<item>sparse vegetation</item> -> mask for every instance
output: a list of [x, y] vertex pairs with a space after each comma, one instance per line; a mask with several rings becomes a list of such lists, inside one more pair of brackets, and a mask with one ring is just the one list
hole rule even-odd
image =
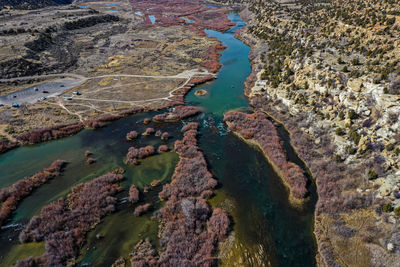
[[394, 210], [391, 204], [386, 204], [382, 206], [382, 211], [385, 212], [392, 212]]

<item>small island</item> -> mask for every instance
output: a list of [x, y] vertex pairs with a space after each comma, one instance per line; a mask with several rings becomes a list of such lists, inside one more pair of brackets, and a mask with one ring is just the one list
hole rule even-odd
[[197, 96], [203, 96], [207, 94], [207, 91], [202, 89], [198, 89], [200, 90], [196, 90], [194, 94]]

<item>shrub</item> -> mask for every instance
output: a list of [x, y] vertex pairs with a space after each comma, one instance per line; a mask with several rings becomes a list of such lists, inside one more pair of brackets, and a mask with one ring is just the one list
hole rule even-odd
[[389, 203], [382, 206], [382, 211], [385, 212], [392, 212], [394, 210], [391, 204]]
[[307, 180], [302, 169], [296, 164], [287, 160], [282, 146], [280, 143], [281, 140], [275, 127], [271, 121], [270, 121], [265, 113], [258, 111], [252, 114], [247, 114], [235, 111], [228, 111], [224, 117], [224, 121], [227, 122], [229, 130], [239, 133], [245, 139], [250, 138], [254, 139], [259, 145], [263, 151], [265, 156], [280, 170], [282, 178], [289, 186], [291, 196], [298, 199], [301, 199], [307, 196], [308, 191], [306, 187], [307, 183]]
[[129, 141], [130, 140], [136, 139], [138, 137], [138, 133], [136, 131], [132, 131], [130, 132], [126, 135], [126, 139]]
[[378, 176], [375, 170], [373, 169], [369, 169], [368, 172], [368, 178], [371, 180], [377, 179], [378, 177]]
[[196, 123], [189, 123], [181, 129], [184, 131], [184, 138], [175, 142], [175, 151], [179, 154], [180, 159], [176, 167], [170, 184], [165, 185], [159, 195], [161, 198], [166, 199], [173, 195], [186, 196], [200, 194], [205, 190], [211, 190], [217, 185], [217, 181], [212, 176], [208, 170], [207, 165], [202, 153], [198, 150], [196, 137], [198, 124]]
[[395, 215], [400, 217], [400, 206], [399, 206], [395, 208], [394, 211]]
[[[39, 257], [48, 263], [43, 266], [65, 266], [75, 258], [79, 254], [79, 250], [83, 244], [86, 233], [100, 222], [101, 218], [107, 214], [114, 211], [117, 200], [114, 196], [123, 189], [117, 184], [123, 179], [123, 175], [108, 173], [84, 184], [80, 184], [72, 188], [71, 193], [64, 199], [62, 198], [42, 208], [40, 214], [33, 217], [19, 236], [21, 242], [39, 241], [44, 240], [46, 245], [45, 254]], [[31, 266], [41, 266], [43, 265], [28, 265]]]
[[358, 150], [350, 145], [349, 145], [347, 146], [346, 147], [346, 152], [351, 155], [354, 155], [357, 151]]
[[355, 65], [360, 65], [360, 62], [358, 58], [353, 58], [351, 61], [352, 65], [357, 66]]
[[169, 136], [169, 133], [167, 132], [163, 132], [161, 135], [161, 139], [164, 140], [168, 140]]
[[190, 106], [176, 106], [171, 112], [167, 112], [162, 114], [159, 114], [153, 117], [153, 121], [156, 122], [175, 122], [191, 116], [193, 116], [199, 113], [200, 112], [196, 107]]
[[348, 118], [351, 120], [356, 119], [358, 118], [358, 114], [353, 110], [349, 110], [348, 113]]
[[[156, 213], [163, 226], [160, 230], [160, 241], [163, 251], [159, 257], [155, 258], [156, 253], [149, 242], [139, 242], [131, 256], [131, 266], [213, 266], [217, 264], [215, 254], [219, 242], [225, 238], [229, 229], [229, 218], [225, 211], [217, 208], [212, 212], [205, 199], [197, 197], [200, 195], [205, 198], [212, 195], [211, 189], [216, 186], [216, 181], [209, 172], [202, 153], [198, 150], [196, 137], [198, 124], [192, 122], [183, 127], [184, 138], [175, 142], [175, 150], [179, 155], [180, 159], [176, 167], [170, 184], [165, 185], [159, 196], [167, 201], [163, 207]], [[139, 215], [149, 208], [149, 203], [136, 208], [135, 214]]]
[[157, 153], [161, 153], [166, 152], [169, 150], [168, 146], [164, 145], [160, 145], [157, 150]]
[[386, 150], [389, 151], [393, 151], [395, 147], [396, 146], [392, 143], [387, 145], [386, 146]]
[[137, 165], [139, 159], [143, 159], [152, 155], [155, 153], [155, 149], [153, 146], [147, 145], [149, 146], [142, 147], [140, 148], [130, 147], [126, 156], [126, 161], [125, 163], [129, 165]]
[[345, 119], [345, 115], [343, 111], [340, 111], [338, 115], [341, 120], [344, 120]]
[[349, 136], [350, 140], [354, 142], [357, 145], [359, 142], [361, 138], [361, 137], [355, 129], [351, 129], [349, 132]]
[[22, 143], [27, 144], [34, 144], [46, 141], [57, 139], [75, 134], [82, 130], [83, 130], [84, 126], [81, 122], [76, 124], [52, 126], [52, 127], [33, 130], [27, 133], [20, 135], [18, 138]]
[[142, 133], [143, 136], [148, 136], [154, 133], [155, 132], [154, 128], [148, 127], [150, 128], [146, 128], [145, 132]]
[[133, 203], [137, 203], [135, 202], [139, 201], [140, 196], [140, 192], [139, 191], [134, 184], [132, 184], [129, 190], [129, 201]]
[[334, 157], [335, 161], [339, 163], [344, 161], [340, 155], [336, 154]]
[[67, 162], [60, 160], [56, 160], [47, 168], [42, 171], [44, 172], [39, 172], [34, 175], [30, 177], [25, 178], [15, 183], [9, 187], [4, 189], [0, 190], [0, 203], [3, 203], [0, 206], [0, 226], [17, 207], [20, 201], [31, 194], [34, 190], [51, 179], [55, 177], [60, 174]]
[[341, 136], [345, 135], [345, 131], [341, 128], [339, 128], [341, 127], [337, 128], [335, 132], [337, 134], [335, 135]]
[[147, 204], [139, 205], [134, 211], [134, 215], [136, 216], [140, 216], [151, 208], [151, 204], [149, 203], [145, 203]]

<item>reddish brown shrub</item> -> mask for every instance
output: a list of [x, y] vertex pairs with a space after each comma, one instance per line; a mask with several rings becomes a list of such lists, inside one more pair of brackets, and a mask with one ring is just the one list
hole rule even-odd
[[152, 246], [149, 239], [145, 239], [147, 240], [142, 240], [137, 243], [134, 249], [130, 255], [130, 260], [131, 266], [137, 267], [142, 266], [146, 266], [146, 262], [147, 263], [151, 266], [157, 266], [157, 260], [155, 259], [156, 253], [156, 252]]
[[209, 220], [208, 222], [208, 226], [210, 230], [210, 231], [214, 232], [217, 236], [222, 237], [226, 236], [230, 224], [228, 216], [225, 211], [219, 208], [215, 208], [217, 209], [214, 209], [212, 215]]
[[164, 145], [160, 145], [158, 148], [157, 152], [160, 153], [167, 152], [169, 150], [168, 146]]
[[147, 128], [144, 133], [141, 134], [145, 136], [146, 136], [150, 135], [155, 132], [154, 128]]
[[168, 140], [169, 136], [169, 133], [168, 132], [164, 132], [163, 134], [162, 132], [161, 139], [164, 140]]
[[134, 214], [135, 216], [139, 216], [146, 212], [151, 208], [151, 204], [149, 203], [145, 203], [147, 204], [140, 205], [135, 209]]
[[220, 69], [222, 65], [221, 64], [219, 61], [220, 53], [220, 51], [224, 50], [226, 47], [220, 44], [216, 44], [216, 45], [211, 46], [204, 55], [205, 60], [202, 66], [208, 69], [210, 72], [215, 73]]
[[[160, 265], [171, 266], [211, 266], [216, 263], [214, 255], [219, 241], [224, 239], [229, 227], [229, 219], [223, 211], [217, 211], [210, 219], [210, 209], [204, 199], [191, 197], [179, 199], [174, 196], [168, 200], [166, 204], [160, 211], [159, 219], [166, 225], [161, 234], [161, 245], [165, 245], [166, 249], [161, 255], [159, 261]], [[211, 231], [207, 231], [208, 224], [210, 230]]]
[[107, 114], [102, 116], [101, 116], [97, 118], [98, 121], [103, 122], [110, 122], [118, 120], [118, 119], [122, 118], [122, 116], [118, 114]]
[[93, 119], [95, 120], [86, 121], [85, 123], [86, 127], [92, 128], [96, 129], [101, 128], [105, 125], [104, 123], [99, 121], [100, 120]]
[[140, 193], [139, 191], [134, 184], [132, 184], [129, 190], [129, 201], [133, 203], [135, 203], [139, 201], [140, 197]]
[[0, 140], [0, 154], [4, 153], [18, 146], [18, 144], [14, 142], [11, 142], [7, 140]]
[[126, 164], [130, 164], [137, 165], [138, 163], [138, 159], [142, 159], [152, 155], [155, 153], [155, 148], [152, 146], [146, 146], [140, 148], [130, 147], [126, 156]]
[[197, 131], [198, 129], [198, 124], [194, 122], [190, 122], [192, 123], [189, 123], [182, 127], [181, 131], [184, 132], [186, 132], [190, 130], [194, 130]]
[[213, 194], [212, 190], [206, 190], [201, 193], [201, 197], [204, 199], [208, 199], [211, 198], [211, 197]]
[[132, 140], [137, 138], [138, 137], [138, 133], [136, 131], [132, 131], [130, 132], [126, 135], [126, 139], [128, 140]]
[[196, 138], [198, 123], [190, 123], [182, 128], [184, 135], [183, 140], [175, 141], [175, 150], [179, 155], [180, 159], [178, 164], [175, 169], [171, 183], [164, 186], [163, 191], [159, 193], [159, 196], [167, 200], [165, 206], [157, 213], [159, 219], [164, 227], [160, 228], [160, 245], [165, 248], [158, 260], [153, 254], [146, 253], [153, 251], [150, 244], [145, 245], [141, 242], [136, 246], [137, 250], [144, 250], [143, 253], [135, 252], [131, 259], [133, 266], [211, 266], [216, 264], [216, 259], [215, 254], [218, 242], [224, 239], [229, 229], [229, 219], [225, 212], [219, 209], [215, 210], [210, 217], [210, 209], [205, 199], [196, 196], [200, 195], [205, 196], [213, 194], [211, 189], [215, 187], [216, 183], [207, 169], [206, 163], [202, 154], [198, 149]]
[[[327, 140], [324, 141], [325, 144], [315, 148], [315, 137], [312, 137], [299, 129], [303, 127], [307, 128], [311, 127], [306, 115], [298, 114], [295, 116], [288, 115], [288, 112], [279, 112], [272, 108], [275, 105], [279, 105], [279, 103], [275, 103], [262, 96], [256, 96], [251, 99], [252, 105], [256, 108], [264, 110], [281, 121], [285, 121], [285, 126], [290, 133], [291, 143], [295, 148], [300, 157], [304, 160], [310, 170], [311, 170], [317, 185], [318, 199], [316, 210], [317, 215], [323, 213], [327, 213], [334, 217], [339, 213], [369, 206], [377, 202], [377, 199], [372, 199], [368, 194], [358, 197], [352, 194], [348, 195], [342, 195], [345, 186], [350, 183], [356, 185], [361, 183], [365, 178], [364, 170], [369, 168], [367, 166], [361, 167], [350, 166], [342, 162], [337, 162], [333, 161], [330, 152], [334, 146]], [[328, 137], [329, 133], [320, 131], [319, 136]]]
[[197, 123], [190, 123], [184, 127], [184, 138], [175, 142], [175, 150], [180, 157], [180, 159], [176, 167], [170, 184], [165, 185], [159, 195], [164, 199], [168, 198], [172, 195], [187, 196], [201, 194], [203, 191], [213, 189], [217, 183], [215, 179], [213, 179], [211, 174], [207, 169], [207, 165], [202, 153], [198, 150], [196, 137], [197, 131]]
[[61, 160], [56, 160], [47, 168], [42, 172], [40, 172], [28, 178], [25, 178], [15, 183], [9, 187], [4, 189], [0, 190], [0, 203], [3, 202], [0, 208], [0, 227], [4, 222], [9, 216], [17, 207], [20, 201], [24, 198], [31, 194], [34, 190], [51, 179], [59, 175], [63, 168], [66, 164], [66, 162]]
[[197, 85], [204, 83], [208, 81], [214, 80], [215, 78], [215, 77], [211, 75], [206, 75], [208, 76], [198, 77], [192, 78], [190, 81], [190, 83], [194, 85], [194, 86]]
[[94, 158], [89, 157], [88, 159], [87, 157], [87, 164], [91, 165], [92, 164], [96, 162]]
[[44, 240], [46, 245], [45, 255], [41, 256], [40, 260], [45, 261], [47, 266], [65, 266], [67, 262], [75, 258], [79, 253], [79, 249], [82, 245], [87, 232], [95, 225], [100, 222], [101, 218], [108, 213], [114, 211], [117, 199], [113, 196], [122, 189], [118, 184], [123, 179], [122, 175], [110, 173], [93, 180], [87, 183], [78, 185], [72, 188], [72, 192], [68, 195], [66, 199], [61, 199], [42, 208], [39, 216], [34, 216], [26, 227], [20, 234], [20, 242], [39, 241]]
[[153, 117], [153, 121], [156, 122], [175, 122], [186, 118], [197, 114], [200, 112], [196, 107], [190, 106], [185, 106], [181, 105], [183, 106], [177, 106], [172, 109], [172, 111], [157, 115]]
[[227, 122], [229, 130], [236, 132], [245, 139], [253, 139], [261, 148], [268, 159], [273, 165], [284, 181], [288, 186], [290, 190], [290, 194], [297, 199], [301, 199], [306, 197], [308, 193], [306, 186], [307, 184], [307, 179], [304, 174], [304, 171], [296, 164], [287, 161], [285, 153], [280, 143], [280, 139], [274, 125], [263, 112], [257, 111], [252, 114], [247, 114], [235, 111], [230, 111], [225, 114], [224, 121]]
[[83, 123], [76, 123], [78, 124], [64, 125], [60, 125], [47, 128], [44, 128], [30, 131], [19, 136], [18, 138], [22, 143], [27, 144], [34, 144], [46, 141], [57, 139], [75, 134], [79, 132], [84, 129]]
[[122, 116], [127, 116], [131, 115], [145, 111], [145, 108], [143, 107], [136, 107], [134, 108], [120, 112], [119, 115]]

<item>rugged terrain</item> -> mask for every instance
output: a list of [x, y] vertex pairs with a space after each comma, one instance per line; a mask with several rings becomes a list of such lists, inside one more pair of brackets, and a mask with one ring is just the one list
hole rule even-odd
[[0, 10], [3, 9], [34, 9], [49, 6], [70, 4], [74, 1], [70, 0], [27, 0], [29, 1], [23, 0], [4, 0], [0, 2]]
[[251, 57], [253, 73], [247, 84], [246, 93], [255, 108], [266, 113], [281, 123], [290, 131], [292, 144], [310, 169], [317, 185], [319, 198], [316, 209], [315, 232], [319, 248], [318, 263], [323, 266], [399, 266], [400, 248], [399, 223], [400, 205], [400, 172], [399, 168], [400, 140], [399, 136], [400, 96], [400, 54], [398, 41], [400, 33], [399, 1], [253, 1], [229, 1], [249, 7], [241, 14], [248, 23], [247, 29], [238, 35], [253, 48]]
[[[182, 97], [193, 85], [213, 78], [213, 73], [219, 69], [218, 52], [221, 48], [215, 39], [207, 38], [204, 33], [195, 26], [209, 25], [215, 17], [221, 21], [213, 24], [218, 29], [225, 29], [231, 25], [223, 11], [205, 7], [196, 1], [188, 4], [184, 10], [171, 10], [168, 4], [154, 11], [158, 21], [168, 19], [168, 23], [159, 22], [151, 23], [149, 19], [150, 14], [134, 3], [123, 1], [112, 5], [107, 2], [97, 1], [80, 4], [57, 6], [48, 6], [34, 10], [4, 9], [0, 12], [2, 18], [0, 38], [1, 47], [0, 54], [0, 127], [3, 140], [15, 141], [20, 135], [33, 129], [63, 124], [74, 124], [136, 108], [157, 109], [172, 106], [183, 101]], [[192, 14], [205, 14], [189, 26], [181, 16]], [[12, 107], [13, 103], [20, 107]]]

